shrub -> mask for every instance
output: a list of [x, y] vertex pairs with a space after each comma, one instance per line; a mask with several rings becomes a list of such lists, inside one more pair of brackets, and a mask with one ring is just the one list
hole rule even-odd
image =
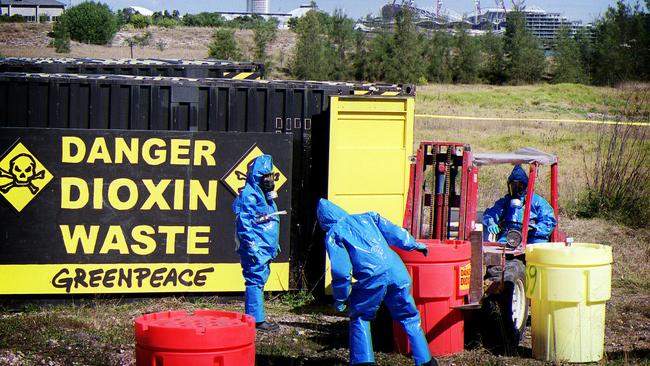
[[81, 42], [96, 44], [105, 44], [110, 42], [118, 29], [116, 16], [112, 12], [106, 4], [89, 1], [72, 7], [67, 10], [60, 16], [58, 21], [55, 26], [63, 26], [69, 33], [71, 39]]
[[213, 33], [212, 40], [209, 46], [209, 52], [208, 57], [226, 60], [239, 60], [241, 57], [241, 53], [237, 45], [234, 35], [234, 31], [226, 29], [218, 29]]
[[165, 28], [174, 28], [178, 26], [180, 24], [179, 21], [169, 18], [163, 18], [155, 22], [156, 25]]
[[253, 27], [254, 53], [254, 57], [256, 61], [267, 64], [266, 70], [269, 70], [268, 63], [269, 63], [267, 51], [266, 51], [268, 44], [275, 41], [277, 34], [277, 21], [273, 19], [268, 21], [262, 20], [257, 20]]
[[0, 23], [22, 23], [26, 22], [26, 20], [23, 16], [14, 14], [10, 16], [6, 15], [1, 15], [0, 18]]
[[[622, 223], [632, 227], [644, 227], [650, 220], [650, 128], [646, 125], [640, 126], [618, 124], [614, 126], [605, 126], [600, 133], [596, 146], [594, 161], [589, 163], [585, 158], [585, 164], [587, 175], [587, 187], [585, 195], [578, 203], [577, 214], [584, 217], [602, 217]], [[649, 91], [645, 90], [628, 102], [626, 115], [638, 115], [650, 101]], [[646, 117], [646, 123], [650, 124], [650, 118]]]
[[328, 43], [326, 36], [326, 29], [321, 22], [317, 11], [311, 9], [306, 15], [299, 19], [296, 30], [297, 34], [297, 42], [294, 51], [294, 56], [292, 68], [292, 73], [296, 78], [304, 80], [328, 80], [331, 66], [327, 59]]
[[217, 13], [203, 12], [198, 14], [185, 14], [182, 19], [183, 24], [187, 26], [210, 27], [219, 27], [224, 25], [225, 21], [222, 15]]
[[130, 50], [131, 58], [133, 58], [133, 48], [136, 46], [143, 47], [149, 45], [150, 42], [152, 38], [152, 33], [148, 31], [146, 33], [142, 34], [137, 34], [127, 38], [123, 42], [130, 47]]
[[131, 16], [129, 23], [133, 25], [134, 28], [138, 29], [142, 29], [147, 28], [150, 24], [151, 26], [151, 20], [149, 17], [139, 14], [135, 14]]
[[54, 48], [56, 53], [70, 53], [70, 34], [62, 23], [60, 24], [57, 22], [54, 27], [52, 34], [53, 38], [50, 42], [48, 46]]

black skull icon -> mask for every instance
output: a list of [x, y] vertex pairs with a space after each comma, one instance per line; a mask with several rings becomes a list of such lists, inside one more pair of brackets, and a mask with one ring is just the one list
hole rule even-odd
[[[235, 174], [237, 180], [242, 181], [246, 181], [248, 172], [251, 169], [255, 159], [253, 159], [248, 162], [246, 172], [237, 171], [236, 169]], [[274, 172], [276, 173], [273, 173], [274, 181], [278, 182], [280, 178], [280, 174], [278, 172]], [[244, 188], [244, 186], [238, 188], [238, 193], [240, 194]]]
[[36, 172], [36, 163], [33, 157], [27, 154], [23, 153], [16, 156], [10, 160], [10, 168], [8, 172], [0, 168], [0, 177], [9, 178], [13, 180], [11, 182], [0, 186], [0, 191], [6, 194], [12, 189], [18, 187], [27, 187], [33, 195], [38, 192], [39, 188], [34, 185], [32, 181], [38, 179], [43, 179], [45, 176], [45, 171], [43, 170]]

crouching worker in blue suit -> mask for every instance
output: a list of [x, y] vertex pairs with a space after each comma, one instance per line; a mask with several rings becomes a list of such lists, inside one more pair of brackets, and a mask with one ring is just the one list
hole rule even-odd
[[243, 275], [245, 282], [245, 313], [253, 316], [256, 321], [256, 328], [263, 331], [273, 331], [280, 328], [276, 323], [266, 321], [264, 307], [264, 288], [270, 273], [270, 262], [280, 253], [279, 242], [279, 218], [277, 214], [277, 206], [273, 200], [277, 195], [274, 190], [274, 182], [272, 157], [268, 155], [261, 155], [254, 160], [248, 170], [245, 186], [233, 203], [232, 207], [236, 217], [236, 227], [237, 251], [240, 256]]
[[[344, 311], [346, 307], [345, 302], [349, 297], [350, 311], [349, 339], [350, 345], [350, 365], [374, 365], [374, 359], [369, 321], [370, 323], [384, 300], [391, 315], [404, 329], [410, 341], [413, 356], [416, 365], [437, 365], [437, 361], [431, 357], [426, 339], [422, 330], [420, 317], [411, 294], [411, 280], [403, 263], [397, 254], [389, 248], [389, 244], [404, 250], [418, 250], [426, 256], [428, 252], [426, 245], [419, 243], [405, 230], [393, 224], [374, 212], [352, 215], [347, 214], [344, 210], [327, 200], [321, 198], [317, 210], [317, 216], [320, 227], [326, 232], [325, 243], [331, 262], [332, 283], [334, 304], [337, 311]], [[358, 281], [351, 285], [352, 276]]]

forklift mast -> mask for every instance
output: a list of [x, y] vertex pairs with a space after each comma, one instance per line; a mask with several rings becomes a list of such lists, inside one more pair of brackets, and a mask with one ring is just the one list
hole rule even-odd
[[420, 145], [411, 168], [410, 186], [407, 198], [407, 205], [403, 225], [416, 239], [463, 240], [469, 240], [470, 234], [474, 229], [476, 222], [476, 215], [478, 192], [478, 169], [473, 164], [472, 152], [469, 145], [461, 143], [423, 141]]

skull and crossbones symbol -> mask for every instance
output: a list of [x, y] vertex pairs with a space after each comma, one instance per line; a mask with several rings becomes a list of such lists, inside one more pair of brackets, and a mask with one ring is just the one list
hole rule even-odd
[[[255, 159], [253, 159], [247, 163], [247, 172], [236, 171], [235, 170], [235, 175], [238, 181], [246, 181], [247, 177], [247, 173], [251, 169]], [[280, 178], [280, 174], [278, 172], [274, 172], [276, 173], [273, 173], [274, 181], [278, 182]], [[238, 189], [238, 192], [240, 195], [244, 188], [244, 186], [243, 186]]]
[[10, 160], [10, 168], [8, 172], [0, 168], [0, 177], [12, 179], [12, 182], [0, 186], [0, 191], [5, 194], [15, 187], [26, 187], [34, 194], [38, 193], [39, 188], [33, 184], [33, 180], [45, 178], [45, 171], [43, 170], [36, 172], [36, 163], [33, 157], [27, 154], [21, 153]]

